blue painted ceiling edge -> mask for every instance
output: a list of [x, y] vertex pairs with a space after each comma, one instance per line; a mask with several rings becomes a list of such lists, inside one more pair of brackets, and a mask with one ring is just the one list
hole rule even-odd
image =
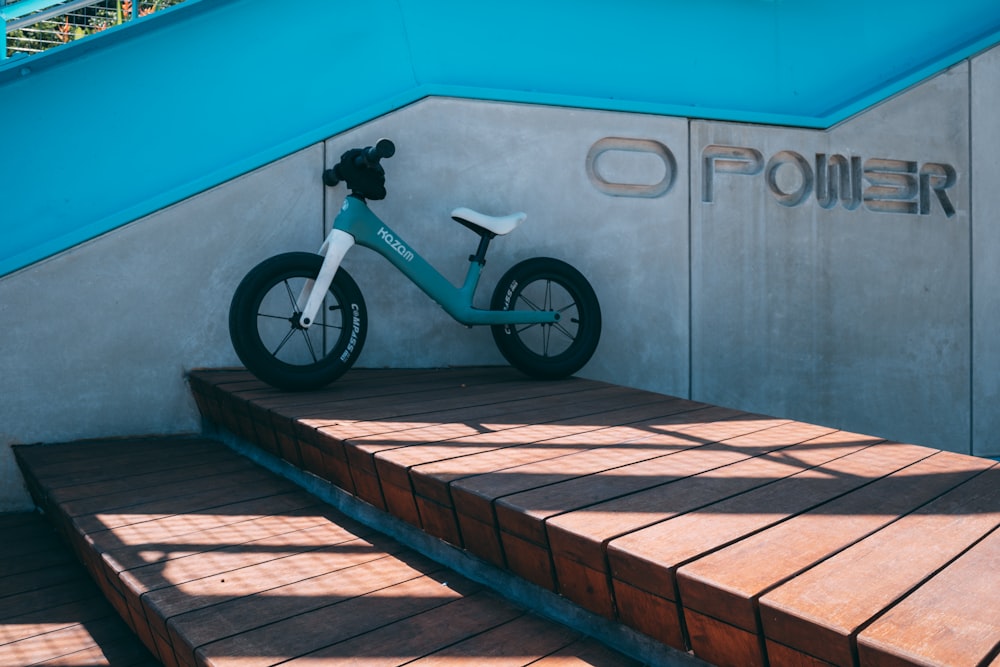
[[944, 10], [929, 0], [796, 2], [777, 0], [546, 1], [458, 2], [447, 0], [299, 0], [292, 18], [273, 0], [189, 0], [161, 17], [156, 15], [103, 36], [0, 67], [0, 125], [5, 129], [0, 167], [0, 275], [4, 275], [383, 114], [431, 95], [600, 109], [814, 128], [828, 127], [1000, 41], [1000, 4], [993, 0], [956, 0]]

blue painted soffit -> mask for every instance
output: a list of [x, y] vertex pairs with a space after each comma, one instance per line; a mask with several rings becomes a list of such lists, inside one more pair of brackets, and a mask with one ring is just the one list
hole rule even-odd
[[1000, 4], [995, 0], [956, 0], [944, 6], [933, 0], [797, 0], [617, 0], [507, 0], [503, 2], [431, 0], [299, 0], [291, 5], [271, 0], [192, 0], [104, 35], [0, 66], [0, 275], [4, 275], [387, 112], [432, 94], [818, 128], [825, 128], [1000, 41]]

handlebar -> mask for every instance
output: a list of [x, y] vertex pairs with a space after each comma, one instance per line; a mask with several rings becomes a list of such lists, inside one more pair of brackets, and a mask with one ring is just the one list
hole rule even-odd
[[374, 166], [380, 160], [386, 158], [391, 158], [395, 153], [395, 145], [390, 139], [383, 138], [378, 140], [374, 146], [369, 146], [362, 150], [362, 155], [357, 159], [361, 159], [369, 166]]
[[390, 139], [382, 138], [377, 141], [375, 145], [360, 149], [356, 149], [346, 152], [341, 158], [341, 162], [332, 168], [323, 171], [323, 181], [326, 186], [333, 187], [345, 180], [341, 167], [345, 161], [350, 161], [349, 166], [364, 168], [373, 168], [378, 166], [381, 159], [391, 158], [395, 153], [395, 145]]

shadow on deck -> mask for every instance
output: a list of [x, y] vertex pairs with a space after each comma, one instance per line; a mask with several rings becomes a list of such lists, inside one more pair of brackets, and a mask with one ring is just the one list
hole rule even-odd
[[[457, 369], [430, 371], [355, 370], [325, 390], [294, 395], [269, 388], [242, 371], [192, 372], [191, 389], [215, 435], [298, 484], [270, 474], [215, 443], [202, 440], [147, 440], [17, 448], [35, 498], [56, 518], [113, 604], [166, 664], [270, 664], [290, 660], [362, 660], [367, 664], [432, 664], [462, 658], [473, 664], [549, 664], [628, 664], [630, 660], [572, 630], [524, 611], [524, 604], [596, 636], [646, 663], [695, 663], [687, 652], [719, 666], [930, 665], [1000, 666], [1000, 472], [996, 462], [579, 379], [548, 383], [527, 381], [508, 369]], [[423, 556], [364, 526], [367, 522], [417, 547]], [[359, 524], [301, 490], [302, 486], [359, 519]]]

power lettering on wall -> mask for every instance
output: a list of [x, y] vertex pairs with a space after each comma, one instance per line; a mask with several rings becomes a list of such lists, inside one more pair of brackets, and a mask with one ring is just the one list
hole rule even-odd
[[[765, 163], [760, 152], [752, 148], [717, 145], [709, 145], [702, 151], [702, 203], [714, 203], [717, 178], [724, 174], [744, 176], [762, 173], [765, 186], [780, 205], [791, 207], [802, 205], [815, 190], [816, 201], [822, 208], [833, 208], [839, 203], [847, 210], [855, 210], [863, 203], [866, 209], [875, 212], [917, 214], [926, 215], [932, 212], [932, 195], [939, 203], [947, 218], [957, 213], [948, 193], [957, 180], [956, 170], [950, 165], [930, 162], [922, 164], [910, 161], [876, 158], [864, 160], [855, 156], [848, 158], [838, 154], [817, 153], [813, 164], [798, 152], [786, 150], [776, 153]], [[780, 170], [790, 170], [794, 187], [783, 185], [778, 178]]]
[[[701, 201], [706, 204], [715, 203], [720, 179], [761, 175], [763, 184], [781, 206], [792, 207], [803, 206], [812, 196], [821, 208], [830, 209], [840, 206], [851, 211], [863, 207], [874, 212], [929, 215], [938, 202], [946, 217], [953, 217], [957, 212], [948, 192], [957, 182], [957, 173], [950, 164], [932, 162], [922, 163], [900, 160], [816, 153], [812, 163], [800, 153], [790, 150], [779, 151], [766, 160], [758, 149], [743, 146], [709, 145], [702, 152], [700, 163], [702, 174]], [[667, 146], [654, 140], [607, 137], [592, 144], [586, 159], [586, 171], [594, 187], [605, 194], [629, 197], [658, 197], [669, 192], [675, 180], [677, 169], [674, 155]], [[606, 177], [601, 168], [601, 157], [612, 152], [654, 155], [662, 164], [663, 177], [652, 183], [632, 183]]]

